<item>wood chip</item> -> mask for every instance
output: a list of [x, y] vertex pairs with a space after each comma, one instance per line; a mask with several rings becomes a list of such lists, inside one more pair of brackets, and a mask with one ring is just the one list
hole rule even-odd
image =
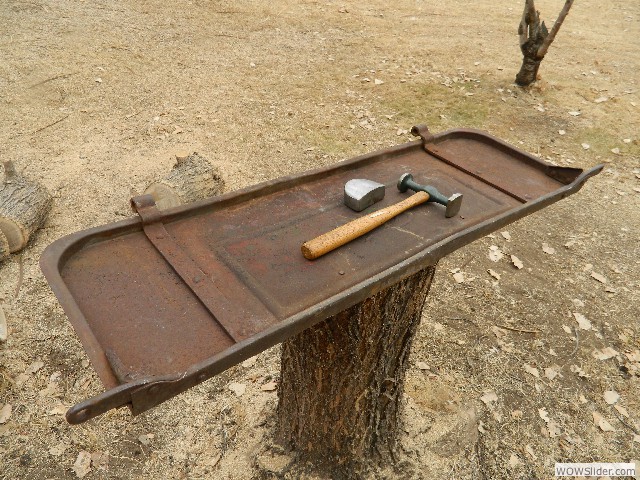
[[610, 405], [612, 405], [616, 403], [620, 398], [620, 396], [617, 392], [613, 390], [608, 390], [610, 391], [605, 391], [603, 395], [606, 403]]
[[571, 328], [565, 325], [562, 325], [562, 329], [567, 333], [569, 334], [573, 334], [573, 332]]
[[581, 114], [581, 112], [579, 111], [572, 111], [568, 112], [570, 114], [568, 115], [575, 116], [580, 116]]
[[507, 231], [502, 231], [501, 234], [505, 240], [509, 241], [511, 240], [511, 236], [509, 232]]
[[511, 255], [511, 260], [514, 266], [518, 269], [522, 269], [523, 267], [523, 263], [519, 258], [514, 255]]
[[603, 96], [594, 100], [594, 103], [601, 103], [606, 102], [609, 98], [605, 96]]
[[615, 432], [616, 430], [604, 417], [603, 415], [596, 411], [592, 412], [594, 422], [602, 431], [607, 432]]
[[273, 382], [269, 382], [261, 386], [261, 390], [264, 391], [273, 391], [277, 389], [277, 382], [271, 381]]
[[241, 364], [244, 368], [249, 368], [253, 367], [256, 362], [258, 358], [258, 355], [255, 355], [243, 361]]
[[509, 466], [513, 468], [521, 464], [521, 463], [520, 459], [516, 455], [512, 453], [510, 456], [508, 463]]
[[73, 466], [73, 470], [78, 478], [84, 478], [91, 470], [91, 454], [86, 451], [81, 451], [78, 456]]
[[491, 276], [497, 280], [500, 280], [501, 276], [501, 275], [494, 271], [495, 270], [489, 269], [487, 271]]
[[592, 326], [590, 322], [584, 315], [580, 313], [574, 312], [573, 315], [580, 329], [585, 330], [589, 330], [593, 327]]
[[537, 460], [537, 457], [534, 452], [533, 447], [529, 444], [528, 443], [525, 447], [525, 450], [528, 455], [534, 460]]
[[607, 278], [602, 275], [593, 271], [592, 271], [590, 275], [591, 277], [600, 282], [604, 284], [607, 283]]

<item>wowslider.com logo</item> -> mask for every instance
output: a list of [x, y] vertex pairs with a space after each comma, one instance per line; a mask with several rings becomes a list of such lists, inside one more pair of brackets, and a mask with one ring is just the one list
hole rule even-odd
[[555, 477], [606, 477], [631, 477], [635, 478], [636, 474], [636, 467], [635, 463], [555, 463]]

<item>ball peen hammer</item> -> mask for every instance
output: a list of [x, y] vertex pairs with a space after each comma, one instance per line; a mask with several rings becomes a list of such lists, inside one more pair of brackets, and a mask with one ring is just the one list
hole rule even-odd
[[361, 217], [304, 243], [301, 248], [303, 256], [309, 260], [313, 260], [359, 237], [385, 223], [406, 210], [426, 202], [440, 203], [446, 207], [445, 217], [449, 218], [458, 214], [463, 198], [462, 194], [457, 193], [448, 198], [444, 197], [434, 186], [423, 186], [414, 182], [411, 174], [405, 173], [400, 177], [397, 186], [402, 193], [409, 189], [416, 191], [412, 196], [402, 201]]

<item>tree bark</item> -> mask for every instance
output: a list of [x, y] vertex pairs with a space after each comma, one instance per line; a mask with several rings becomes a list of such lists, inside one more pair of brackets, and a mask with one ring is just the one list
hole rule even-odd
[[159, 209], [164, 209], [188, 203], [221, 194], [225, 186], [224, 181], [218, 169], [210, 164], [207, 160], [194, 152], [191, 156], [186, 154], [176, 156], [176, 164], [166, 177], [149, 185], [143, 193], [152, 195]]
[[11, 161], [6, 161], [4, 165], [5, 175], [4, 183], [0, 186], [0, 229], [7, 240], [9, 251], [13, 253], [25, 247], [31, 236], [44, 222], [52, 204], [52, 197], [44, 186], [20, 176], [16, 171]]
[[286, 448], [293, 450], [303, 462], [308, 461], [321, 470], [331, 473], [333, 479], [344, 478], [359, 478], [370, 467], [382, 461], [394, 463], [397, 439], [400, 431], [400, 417], [404, 387], [404, 381], [410, 351], [435, 270], [434, 266], [425, 269], [287, 340], [283, 343], [279, 396], [277, 439]]
[[540, 64], [547, 52], [549, 47], [555, 38], [573, 3], [573, 0], [566, 0], [565, 4], [558, 17], [551, 31], [548, 31], [544, 21], [540, 21], [540, 13], [535, 9], [534, 0], [526, 0], [524, 9], [518, 32], [520, 39], [520, 46], [523, 56], [523, 62], [519, 72], [516, 76], [516, 83], [521, 86], [527, 86], [536, 81]]

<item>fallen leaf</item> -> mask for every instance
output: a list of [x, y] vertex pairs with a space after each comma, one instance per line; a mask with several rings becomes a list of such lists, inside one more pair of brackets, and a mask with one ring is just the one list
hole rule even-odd
[[576, 365], [571, 365], [570, 367], [570, 371], [574, 373], [578, 374], [579, 377], [585, 378], [589, 378], [589, 376], [587, 373], [586, 374], [582, 368]]
[[98, 451], [91, 454], [91, 462], [92, 466], [98, 470], [107, 470], [108, 468], [109, 454], [106, 452], [102, 452]]
[[151, 444], [152, 439], [156, 436], [152, 433], [148, 433], [148, 434], [139, 435], [138, 440], [142, 445], [147, 446]]
[[78, 456], [73, 466], [73, 470], [78, 478], [82, 478], [86, 476], [90, 472], [91, 468], [91, 454], [86, 451], [81, 451]]
[[515, 467], [521, 464], [521, 462], [519, 458], [514, 454], [512, 453], [510, 456], [509, 461], [508, 463], [511, 468]]
[[418, 368], [421, 370], [429, 370], [430, 368], [428, 364], [424, 362], [420, 361], [416, 363], [417, 368]]
[[5, 404], [0, 411], [0, 424], [4, 424], [8, 421], [11, 416], [12, 412], [12, 405], [10, 404]]
[[261, 386], [261, 390], [264, 391], [273, 391], [277, 389], [277, 383], [272, 381], [273, 382], [269, 382]]
[[500, 233], [502, 234], [500, 235], [504, 236], [502, 237], [508, 241], [512, 240], [511, 239], [511, 236], [509, 232], [508, 231], [504, 231]]
[[610, 405], [612, 405], [616, 403], [620, 398], [620, 396], [617, 392], [613, 390], [608, 390], [610, 391], [605, 391], [603, 395], [606, 403]]
[[607, 432], [615, 432], [616, 430], [604, 417], [603, 415], [596, 411], [592, 412], [594, 422], [602, 431]]
[[574, 311], [573, 315], [578, 324], [579, 328], [583, 330], [590, 330], [592, 326], [589, 320], [583, 315], [579, 313], [575, 312]]
[[582, 394], [581, 394], [578, 399], [581, 404], [584, 404], [588, 402], [588, 401], [584, 395]]
[[489, 407], [492, 402], [497, 402], [498, 398], [496, 393], [492, 391], [486, 393], [479, 399]]
[[69, 408], [62, 404], [60, 404], [55, 407], [47, 412], [48, 415], [65, 415], [68, 409]]
[[609, 99], [605, 95], [594, 100], [594, 103], [600, 103], [605, 102]]
[[464, 274], [461, 272], [457, 272], [453, 274], [453, 277], [457, 284], [458, 283], [463, 283], [464, 281]]
[[573, 332], [571, 328], [563, 324], [562, 327], [565, 332], [569, 334], [573, 334]]
[[258, 357], [258, 355], [255, 355], [243, 361], [241, 365], [245, 368], [249, 368], [253, 366], [256, 362]]
[[30, 374], [34, 374], [38, 372], [44, 365], [45, 364], [41, 361], [34, 361], [25, 371], [25, 373]]
[[620, 149], [617, 147], [612, 149], [611, 148], [611, 152], [617, 155], [621, 154], [620, 153]]
[[61, 442], [59, 444], [55, 446], [50, 448], [48, 451], [50, 455], [55, 456], [59, 456], [63, 454], [69, 447], [70, 446]]
[[489, 248], [490, 252], [489, 253], [489, 259], [493, 261], [493, 262], [497, 262], [503, 257], [503, 253], [501, 252], [499, 247], [495, 245], [491, 245]]
[[590, 275], [591, 277], [604, 284], [605, 283], [607, 283], [607, 278], [602, 275], [593, 271], [592, 271]]
[[552, 420], [547, 424], [547, 426], [550, 438], [555, 438], [561, 435], [562, 431], [558, 423]]
[[531, 445], [527, 444], [525, 447], [525, 450], [530, 457], [534, 460], [537, 460], [537, 456], [535, 454], [533, 449]]
[[484, 423], [481, 421], [479, 421], [478, 426], [478, 428], [477, 426], [479, 432], [484, 434], [485, 433], [487, 432], [487, 428], [486, 430]]
[[501, 276], [501, 275], [494, 271], [495, 270], [489, 269], [487, 271], [491, 276], [497, 280], [500, 280]]
[[7, 340], [8, 335], [8, 331], [6, 317], [3, 310], [2, 305], [0, 305], [0, 342], [3, 342]]
[[629, 418], [629, 414], [627, 410], [625, 408], [618, 404], [614, 404], [616, 405], [613, 405], [614, 409], [623, 416], [627, 418]]
[[551, 255], [555, 254], [555, 249], [549, 246], [548, 244], [544, 243], [543, 242], [542, 247], [543, 252], [547, 253], [547, 254]]
[[530, 374], [537, 378], [540, 378], [538, 369], [529, 365], [530, 364], [524, 364], [523, 366], [525, 371]]
[[545, 421], [545, 423], [549, 423], [550, 419], [547, 412], [545, 407], [538, 409], [539, 417]]
[[511, 255], [511, 260], [514, 266], [518, 269], [522, 269], [523, 267], [523, 263], [519, 258], [514, 255]]
[[545, 375], [549, 380], [554, 380], [557, 376], [563, 377], [560, 373], [560, 367], [557, 365], [553, 365], [550, 367], [548, 367], [544, 369]]
[[593, 356], [597, 359], [602, 361], [610, 359], [620, 354], [617, 351], [610, 347], [606, 347], [601, 350], [596, 350], [593, 352]]
[[246, 390], [246, 385], [241, 383], [240, 383], [233, 382], [228, 385], [228, 389], [232, 391], [238, 397], [244, 394]]

